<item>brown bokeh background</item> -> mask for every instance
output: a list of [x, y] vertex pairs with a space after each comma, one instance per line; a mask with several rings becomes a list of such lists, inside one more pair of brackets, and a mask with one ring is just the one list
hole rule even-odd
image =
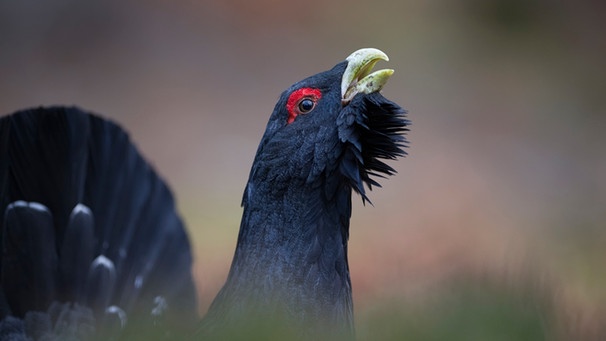
[[5, 1], [0, 3], [0, 113], [8, 113], [24, 107], [72, 103], [117, 121], [128, 130], [141, 151], [172, 186], [195, 248], [195, 272], [200, 294], [200, 309], [203, 313], [226, 277], [237, 235], [241, 210], [239, 203], [256, 147], [279, 93], [297, 80], [333, 66], [359, 47], [378, 47], [390, 56], [390, 62], [379, 65], [397, 69], [383, 93], [409, 110], [412, 123], [410, 157], [392, 164], [400, 173], [370, 194], [375, 207], [355, 202], [351, 233], [350, 259], [356, 310], [361, 336], [373, 329], [371, 321], [384, 304], [420, 305], [464, 279], [481, 287], [497, 285], [510, 293], [531, 288], [531, 299], [549, 307], [545, 330], [564, 339], [599, 339], [603, 332], [606, 309], [606, 98], [606, 5], [599, 1], [498, 0], [418, 1], [407, 0], [286, 2], [270, 0], [184, 1], [85, 1], [65, 0], [51, 2]]

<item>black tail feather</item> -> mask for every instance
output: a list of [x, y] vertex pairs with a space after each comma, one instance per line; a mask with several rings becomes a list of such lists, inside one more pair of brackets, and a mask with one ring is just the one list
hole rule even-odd
[[[25, 110], [0, 119], [0, 237], [3, 247], [0, 269], [0, 298], [4, 297], [5, 303], [0, 300], [0, 320], [9, 314], [21, 317], [33, 309], [45, 312], [52, 301], [77, 302], [90, 306], [96, 319], [123, 321], [118, 311], [128, 314], [162, 312], [168, 319], [193, 321], [196, 316], [195, 288], [191, 273], [192, 259], [189, 242], [169, 189], [140, 155], [123, 130], [113, 123], [75, 108], [54, 107]], [[60, 308], [68, 314], [76, 314], [81, 309], [71, 305]], [[167, 309], [157, 310], [157, 299], [165, 300]], [[36, 295], [26, 294], [28, 286], [34, 286]], [[18, 202], [5, 211], [7, 205]], [[2, 321], [0, 330], [5, 327]]]
[[56, 277], [58, 260], [54, 242], [55, 236], [51, 213], [42, 205], [18, 201], [6, 207], [5, 220], [5, 227], [3, 231], [2, 280], [1, 284], [13, 313], [22, 317], [27, 311], [38, 310], [46, 310], [54, 298], [57, 281]]
[[86, 282], [86, 287], [85, 304], [97, 312], [104, 312], [106, 308], [111, 305], [112, 297], [113, 292], [116, 286], [116, 279], [117, 275], [116, 270], [112, 261], [103, 255], [98, 255], [91, 264]]
[[61, 290], [60, 294], [60, 298], [65, 301], [74, 299], [78, 302], [84, 302], [85, 285], [90, 265], [94, 257], [94, 223], [92, 213], [89, 208], [79, 203], [72, 211], [60, 250], [60, 257], [59, 270], [61, 281], [60, 286]]

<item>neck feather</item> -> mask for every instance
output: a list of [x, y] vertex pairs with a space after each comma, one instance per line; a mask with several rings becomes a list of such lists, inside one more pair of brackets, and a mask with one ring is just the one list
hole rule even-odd
[[270, 181], [256, 181], [253, 175], [247, 186], [244, 202], [244, 211], [236, 250], [227, 282], [211, 306], [209, 315], [231, 316], [262, 313], [287, 319], [307, 329], [329, 327], [329, 329], [350, 332], [353, 327], [351, 286], [347, 258], [347, 244], [351, 204], [351, 188], [341, 181], [335, 181], [329, 190], [326, 179], [320, 183], [290, 183], [282, 187]]

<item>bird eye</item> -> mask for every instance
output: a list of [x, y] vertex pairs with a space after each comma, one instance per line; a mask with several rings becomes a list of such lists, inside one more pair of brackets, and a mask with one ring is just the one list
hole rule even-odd
[[315, 107], [318, 102], [322, 98], [322, 94], [320, 90], [315, 88], [302, 88], [292, 92], [288, 98], [286, 105], [286, 107], [288, 114], [287, 124], [294, 122], [297, 116], [301, 114], [306, 114], [312, 111]]
[[305, 113], [307, 113], [314, 109], [315, 105], [315, 102], [310, 98], [304, 98], [299, 102], [298, 107], [299, 111], [304, 114]]

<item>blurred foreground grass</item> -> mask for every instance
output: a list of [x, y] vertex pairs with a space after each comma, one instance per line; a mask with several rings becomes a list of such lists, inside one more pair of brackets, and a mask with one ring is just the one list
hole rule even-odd
[[494, 286], [483, 285], [469, 281], [462, 281], [447, 289], [436, 293], [434, 297], [427, 299], [422, 303], [398, 299], [375, 306], [362, 314], [358, 328], [359, 340], [425, 340], [429, 341], [448, 340], [452, 341], [463, 340], [470, 341], [491, 340], [495, 341], [518, 340], [551, 340], [548, 324], [550, 312], [532, 297], [526, 297], [525, 293], [515, 292]]
[[[524, 278], [517, 282], [467, 274], [438, 285], [422, 289], [419, 295], [391, 297], [376, 302], [356, 312], [356, 340], [480, 341], [488, 340], [493, 341], [577, 340], [590, 341], [604, 340], [605, 335], [603, 326], [597, 324], [584, 324], [579, 320], [570, 319], [574, 314], [566, 314], [565, 307], [558, 302], [557, 289], [546, 283], [527, 281], [529, 277]], [[224, 331], [216, 340], [292, 340], [297, 338], [292, 331], [257, 317], [252, 320], [241, 328]], [[158, 339], [158, 336], [147, 330], [135, 330], [129, 334], [129, 339], [138, 340]], [[198, 337], [191, 338], [188, 334], [181, 335], [173, 332], [165, 335], [171, 339], [206, 339]], [[333, 335], [329, 340], [339, 340]]]
[[[459, 229], [451, 236], [443, 226], [437, 227], [440, 239], [426, 238], [432, 228], [425, 226], [420, 238], [406, 228], [384, 233], [392, 235], [392, 243], [388, 243], [377, 232], [367, 228], [354, 230], [350, 260], [355, 304], [356, 332], [357, 340], [408, 340], [429, 341], [520, 340], [591, 341], [606, 340], [606, 307], [600, 258], [602, 254], [600, 238], [582, 238], [579, 231], [572, 235], [531, 236], [542, 231], [522, 231], [518, 239], [508, 234], [494, 234], [486, 225], [479, 229]], [[196, 275], [202, 316], [225, 279], [235, 245], [239, 218], [238, 209], [226, 209], [220, 201], [204, 203], [204, 212], [196, 209], [193, 201], [186, 201], [182, 209], [191, 220], [187, 225], [196, 227], [190, 231], [196, 250]], [[224, 336], [224, 340], [284, 340], [292, 338], [288, 330], [273, 330], [272, 325], [262, 322]], [[362, 217], [355, 225], [369, 225]]]

